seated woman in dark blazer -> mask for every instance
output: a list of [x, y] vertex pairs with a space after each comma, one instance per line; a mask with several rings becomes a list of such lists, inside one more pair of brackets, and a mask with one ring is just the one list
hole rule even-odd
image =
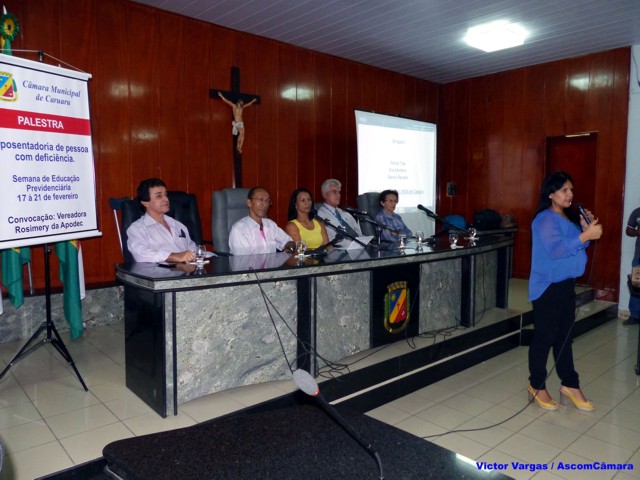
[[325, 225], [314, 219], [314, 205], [311, 193], [306, 189], [300, 188], [294, 191], [290, 199], [288, 213], [288, 222], [285, 228], [286, 233], [291, 237], [294, 242], [302, 241], [306, 244], [308, 249], [316, 249], [329, 242], [328, 236]]

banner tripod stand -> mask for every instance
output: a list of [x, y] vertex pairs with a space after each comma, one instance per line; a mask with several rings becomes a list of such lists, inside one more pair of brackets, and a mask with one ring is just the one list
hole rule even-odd
[[[50, 249], [48, 244], [44, 244], [45, 280], [46, 318], [39, 327], [22, 348], [18, 352], [0, 374], [1, 380], [12, 365], [42, 345], [47, 343], [51, 343], [73, 369], [85, 391], [89, 391], [79, 372], [69, 352], [59, 334], [52, 320], [51, 309], [50, 267], [49, 262]], [[32, 345], [32, 344], [40, 335], [43, 330], [46, 330], [46, 337]]]

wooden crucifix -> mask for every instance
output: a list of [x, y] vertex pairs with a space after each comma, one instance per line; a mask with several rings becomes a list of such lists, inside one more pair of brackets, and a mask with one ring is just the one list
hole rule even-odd
[[216, 99], [220, 99], [232, 107], [233, 117], [232, 125], [234, 162], [234, 187], [238, 188], [242, 187], [242, 150], [245, 137], [245, 128], [242, 116], [244, 109], [255, 103], [260, 104], [260, 96], [240, 92], [240, 69], [235, 66], [231, 66], [231, 91], [225, 91], [214, 89], [210, 89], [210, 97]]

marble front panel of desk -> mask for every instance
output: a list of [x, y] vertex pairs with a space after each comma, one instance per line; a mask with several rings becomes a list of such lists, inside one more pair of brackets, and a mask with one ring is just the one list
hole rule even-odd
[[[227, 287], [176, 292], [176, 318], [180, 319], [176, 326], [177, 400], [178, 404], [212, 393], [240, 386], [287, 378], [291, 376], [284, 354], [295, 367], [296, 345], [297, 313], [296, 280]], [[262, 292], [276, 308], [267, 309]], [[173, 379], [168, 377], [167, 388], [173, 390]]]
[[[175, 298], [176, 318], [181, 319], [176, 325], [177, 405], [202, 396], [240, 386], [289, 378], [290, 372], [274, 328], [275, 324], [290, 363], [296, 367], [296, 339], [293, 333], [297, 331], [297, 280], [262, 283], [260, 288], [257, 284], [177, 292]], [[381, 301], [369, 298], [371, 271], [362, 271], [315, 277], [308, 280], [315, 283], [315, 338], [319, 367], [370, 348], [371, 301]], [[426, 333], [457, 326], [460, 320], [461, 260], [422, 263], [420, 273], [420, 290], [419, 333]], [[476, 256], [475, 309], [477, 316], [495, 305], [495, 251]], [[167, 369], [167, 391], [173, 390], [173, 372]], [[263, 292], [271, 306], [271, 317], [265, 306]], [[167, 339], [171, 338], [172, 322], [167, 322]], [[167, 349], [173, 350], [172, 342], [168, 342]], [[169, 394], [169, 409], [173, 408]], [[405, 339], [401, 332], [397, 339]]]
[[370, 271], [363, 271], [336, 275], [322, 276], [315, 279], [317, 293], [316, 324], [316, 347], [319, 355], [318, 362], [319, 367], [325, 366], [327, 361], [333, 362], [369, 348], [370, 344], [370, 304], [369, 300], [370, 284]]
[[[261, 283], [261, 288], [256, 284], [176, 292], [175, 298], [176, 318], [181, 319], [176, 325], [177, 405], [202, 396], [240, 386], [289, 378], [291, 375], [275, 330], [275, 325], [290, 363], [295, 369], [297, 344], [294, 334], [298, 327], [297, 280]], [[369, 272], [356, 272], [310, 278], [303, 281], [314, 282], [316, 303], [315, 316], [316, 331], [315, 335], [318, 354], [332, 362], [369, 348]], [[172, 361], [167, 363], [167, 392], [173, 391]], [[172, 338], [173, 322], [166, 322], [167, 339]], [[167, 342], [167, 357], [172, 358], [174, 346], [172, 342]], [[171, 401], [172, 395], [168, 395], [168, 411], [173, 408]], [[270, 306], [271, 318], [266, 308], [264, 294]]]
[[[337, 362], [372, 347], [371, 325], [384, 319], [373, 318], [374, 304], [382, 299], [372, 298], [372, 276], [388, 267], [419, 265], [419, 292], [410, 292], [418, 300], [416, 311], [411, 313], [421, 335], [456, 326], [465, 321], [472, 324], [487, 310], [498, 306], [496, 298], [508, 293], [497, 283], [506, 270], [504, 257], [509, 257], [510, 242], [481, 249], [378, 259], [357, 263], [337, 263], [333, 265], [306, 265], [265, 271], [218, 274], [212, 270], [201, 276], [181, 276], [180, 272], [140, 265], [119, 269], [119, 276], [125, 284], [127, 373], [127, 385], [163, 416], [177, 411], [178, 405], [209, 394], [241, 386], [290, 378], [290, 368], [321, 368], [328, 362]], [[306, 347], [301, 347], [295, 335], [302, 336]], [[218, 267], [225, 268], [224, 259], [218, 259]], [[404, 341], [405, 333], [400, 332], [397, 341]]]
[[[371, 302], [383, 300], [370, 298], [371, 271], [317, 277], [316, 281], [317, 297], [317, 352], [327, 361], [337, 361], [371, 347], [370, 334], [370, 323], [383, 320], [371, 318], [372, 307]], [[420, 297], [418, 317], [420, 335], [460, 325], [461, 314], [462, 274], [462, 258], [436, 262], [425, 262], [420, 265], [420, 292], [412, 292]], [[497, 281], [497, 251], [489, 251], [471, 258], [474, 263], [473, 280], [471, 287], [475, 292], [473, 299], [474, 320], [480, 318], [487, 310], [495, 307]], [[404, 340], [404, 332], [398, 333], [398, 340]], [[319, 363], [319, 368], [327, 363], [321, 359]]]
[[498, 286], [498, 251], [489, 251], [473, 256], [474, 268], [474, 286], [475, 294], [473, 297], [475, 302], [474, 315], [474, 323], [478, 324], [485, 312], [497, 306]]
[[461, 313], [460, 309], [461, 283], [461, 259], [454, 259], [449, 261], [422, 263], [420, 273], [420, 298], [419, 333], [433, 332], [438, 330], [455, 326], [459, 324]]

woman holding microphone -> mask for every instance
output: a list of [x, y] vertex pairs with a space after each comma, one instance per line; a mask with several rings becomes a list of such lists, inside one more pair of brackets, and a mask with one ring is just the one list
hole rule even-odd
[[538, 206], [532, 225], [532, 248], [531, 271], [529, 283], [529, 300], [533, 304], [534, 334], [529, 351], [529, 397], [545, 410], [557, 410], [558, 404], [547, 391], [545, 382], [547, 377], [546, 365], [549, 352], [553, 349], [556, 370], [561, 381], [560, 400], [562, 404], [572, 404], [580, 410], [590, 411], [594, 409], [593, 403], [587, 400], [580, 388], [579, 377], [574, 367], [572, 349], [572, 329], [575, 318], [576, 301], [575, 292], [575, 279], [583, 275], [587, 260], [586, 250], [590, 241], [599, 239], [602, 234], [602, 227], [590, 211], [584, 211], [584, 216], [578, 216], [570, 209], [573, 199], [573, 180], [566, 172], [555, 172], [547, 177], [542, 184]]

